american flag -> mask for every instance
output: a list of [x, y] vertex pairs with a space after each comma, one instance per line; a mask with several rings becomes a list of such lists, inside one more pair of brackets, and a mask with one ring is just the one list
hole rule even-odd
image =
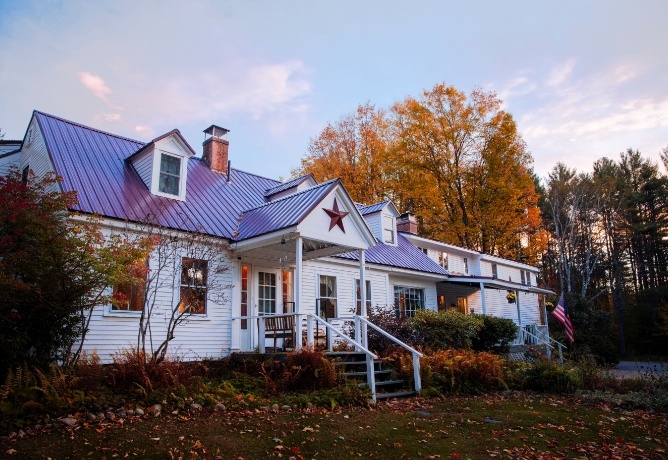
[[562, 293], [559, 300], [557, 305], [552, 313], [556, 319], [564, 325], [566, 333], [568, 339], [572, 344], [574, 341], [574, 331], [569, 312], [565, 302], [563, 293]]

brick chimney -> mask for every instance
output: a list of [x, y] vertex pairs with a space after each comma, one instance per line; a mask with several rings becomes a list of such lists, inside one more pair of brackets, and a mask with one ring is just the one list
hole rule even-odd
[[203, 143], [203, 161], [209, 166], [211, 170], [222, 173], [228, 172], [228, 161], [229, 141], [223, 138], [230, 131], [215, 125], [213, 125], [204, 130], [205, 136], [205, 140]]
[[418, 226], [416, 218], [411, 212], [406, 212], [401, 214], [397, 220], [397, 231], [400, 232], [416, 235], [418, 234]]

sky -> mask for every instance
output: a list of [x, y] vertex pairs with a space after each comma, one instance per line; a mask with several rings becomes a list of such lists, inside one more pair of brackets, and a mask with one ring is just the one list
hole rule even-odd
[[289, 177], [307, 151], [308, 142], [325, 127], [368, 101], [383, 109], [443, 82], [467, 93], [476, 88], [495, 92], [514, 119], [534, 159], [533, 169], [542, 178], [560, 161], [580, 171], [591, 171], [593, 162], [602, 157], [616, 158], [629, 147], [660, 163], [660, 151], [668, 144], [668, 4], [665, 0], [459, 1], [374, 1], [328, 1], [124, 0], [112, 1], [0, 0], [0, 126], [7, 139], [23, 139], [32, 111], [38, 110], [92, 127], [146, 142], [177, 127], [199, 155], [204, 129], [213, 124], [229, 129], [230, 157], [233, 167], [276, 179]]

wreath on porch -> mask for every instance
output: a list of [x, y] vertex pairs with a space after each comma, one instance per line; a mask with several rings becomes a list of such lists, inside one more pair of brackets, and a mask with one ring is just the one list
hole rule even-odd
[[508, 291], [506, 298], [508, 301], [508, 303], [515, 303], [516, 301], [516, 294], [512, 291]]

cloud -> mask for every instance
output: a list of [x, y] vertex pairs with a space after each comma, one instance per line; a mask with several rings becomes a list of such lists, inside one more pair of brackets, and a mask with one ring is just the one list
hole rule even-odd
[[153, 129], [146, 125], [136, 125], [135, 128], [135, 132], [143, 137], [152, 137], [154, 133]]
[[558, 66], [553, 68], [550, 72], [547, 78], [545, 83], [547, 87], [555, 87], [560, 85], [566, 81], [572, 74], [575, 67], [576, 61], [575, 59], [570, 59]]
[[98, 98], [106, 102], [108, 101], [108, 97], [112, 92], [112, 91], [101, 77], [88, 72], [79, 72], [79, 78], [81, 83]]
[[122, 120], [122, 115], [119, 113], [106, 113], [104, 114], [100, 117], [106, 121], [118, 121]]
[[[535, 78], [537, 85], [535, 92], [524, 96], [515, 91], [510, 91], [506, 102], [510, 113], [518, 113], [518, 127], [534, 157], [538, 175], [544, 175], [551, 166], [559, 160], [582, 171], [591, 170], [594, 161], [604, 156], [612, 157], [629, 147], [637, 148], [647, 155], [655, 155], [658, 141], [668, 133], [668, 96], [650, 87], [645, 89], [645, 81], [639, 78], [645, 73], [642, 67], [626, 62], [617, 62], [580, 77], [575, 77], [575, 60], [571, 59], [549, 70], [543, 78]], [[508, 79], [505, 87], [513, 89], [524, 76], [523, 74]]]

